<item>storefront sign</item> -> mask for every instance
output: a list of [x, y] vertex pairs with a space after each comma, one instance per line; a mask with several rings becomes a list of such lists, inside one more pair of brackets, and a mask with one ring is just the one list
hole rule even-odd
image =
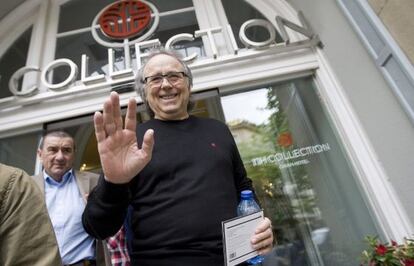
[[[99, 84], [105, 85], [118, 80], [126, 81], [133, 81], [135, 74], [131, 61], [131, 49], [135, 51], [136, 69], [140, 68], [144, 58], [149, 55], [143, 50], [150, 48], [155, 48], [163, 46], [159, 39], [147, 40], [152, 35], [158, 26], [159, 18], [159, 13], [154, 5], [146, 1], [130, 1], [120, 1], [107, 6], [95, 17], [91, 26], [92, 35], [99, 44], [107, 47], [108, 75], [88, 75], [88, 58], [86, 54], [81, 55], [80, 80], [78, 76], [79, 68], [72, 60], [65, 58], [56, 59], [42, 69], [36, 66], [25, 66], [14, 73], [11, 77], [9, 83], [9, 88], [13, 95], [21, 97], [31, 97], [39, 93], [36, 85], [29, 88], [18, 88], [19, 80], [28, 72], [40, 72], [42, 85], [55, 92], [61, 91], [81, 85], [85, 88]], [[283, 43], [277, 43], [276, 39], [277, 31], [269, 21], [261, 19], [252, 19], [243, 23], [238, 34], [240, 40], [248, 49], [275, 49], [293, 45], [286, 31], [286, 26], [307, 38], [299, 43], [308, 42], [310, 46], [320, 44], [318, 37], [307, 24], [302, 14], [298, 14], [303, 27], [280, 17], [275, 17], [279, 30], [279, 34], [283, 39]], [[212, 52], [213, 60], [220, 59], [214, 36], [218, 34], [227, 35], [235, 57], [239, 56], [239, 49], [231, 25], [224, 27], [218, 27], [199, 30], [192, 33], [182, 33], [170, 37], [163, 47], [173, 50], [176, 42], [191, 42], [196, 38], [205, 37]], [[267, 31], [269, 36], [267, 40], [259, 42], [249, 39], [246, 33], [250, 27], [262, 27]], [[69, 72], [64, 80], [58, 83], [54, 83], [48, 80], [49, 75], [56, 67], [65, 66], [69, 68]], [[123, 50], [125, 61], [124, 70], [115, 70], [114, 64], [115, 60], [114, 49]], [[199, 62], [198, 54], [194, 53], [183, 59], [188, 63]], [[97, 33], [97, 28], [101, 30], [101, 34]], [[134, 13], [130, 10], [139, 10]], [[149, 17], [153, 17], [150, 23]], [[96, 27], [99, 21], [100, 27]], [[120, 38], [124, 42], [119, 42]]]
[[[309, 160], [305, 158], [312, 155], [321, 153], [329, 151], [330, 147], [328, 143], [320, 144], [304, 147], [298, 148], [291, 150], [254, 158], [250, 161], [254, 167], [269, 164], [274, 164], [278, 165], [281, 169], [310, 163]], [[295, 160], [296, 159], [302, 159], [300, 160]]]

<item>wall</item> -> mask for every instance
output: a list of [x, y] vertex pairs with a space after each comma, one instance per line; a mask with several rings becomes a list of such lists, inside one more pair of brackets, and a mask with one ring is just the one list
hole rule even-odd
[[374, 11], [376, 13], [390, 33], [395, 39], [412, 63], [414, 62], [414, 20], [412, 19], [412, 15], [414, 12], [414, 1], [410, 0], [368, 0]]
[[314, 29], [319, 35], [324, 45], [323, 49], [336, 75], [352, 105], [377, 155], [379, 161], [383, 166], [403, 205], [410, 219], [414, 222], [414, 201], [412, 194], [414, 187], [412, 180], [414, 157], [411, 152], [414, 148], [414, 128], [380, 72], [376, 67], [372, 59], [335, 1], [329, 0], [316, 0], [312, 1], [298, 0], [290, 0], [289, 2], [298, 10], [302, 11]]

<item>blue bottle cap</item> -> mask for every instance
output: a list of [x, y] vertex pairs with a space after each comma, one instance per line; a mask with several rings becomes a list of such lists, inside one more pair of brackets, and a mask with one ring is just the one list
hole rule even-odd
[[249, 199], [253, 198], [253, 194], [251, 190], [244, 190], [242, 191], [241, 192], [241, 199]]

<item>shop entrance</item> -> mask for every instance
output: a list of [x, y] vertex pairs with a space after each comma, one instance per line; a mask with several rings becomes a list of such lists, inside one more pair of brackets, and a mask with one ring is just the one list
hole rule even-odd
[[360, 253], [364, 246], [363, 239], [366, 234], [380, 235], [360, 190], [355, 174], [350, 166], [334, 127], [325, 112], [318, 96], [316, 87], [311, 76], [285, 82], [265, 84], [255, 88], [247, 88], [243, 91], [233, 94], [225, 95], [225, 89], [222, 90], [221, 102], [225, 119], [234, 135], [249, 177], [253, 180], [256, 191], [267, 216], [271, 218], [277, 240], [277, 244], [263, 265], [358, 265]]
[[[267, 217], [272, 220], [277, 243], [263, 265], [358, 265], [360, 253], [364, 248], [363, 239], [365, 235], [381, 235], [374, 220], [371, 216], [354, 174], [343, 151], [342, 145], [319, 99], [312, 77], [298, 79], [229, 91], [224, 88], [193, 94], [196, 105], [191, 115], [214, 118], [224, 122], [228, 125], [236, 141], [249, 177], [253, 180], [255, 189]], [[99, 172], [100, 167], [91, 115], [47, 125], [47, 129], [64, 129], [73, 135], [77, 143], [77, 150], [75, 167], [81, 170]], [[138, 122], [144, 122], [148, 118], [139, 107]]]

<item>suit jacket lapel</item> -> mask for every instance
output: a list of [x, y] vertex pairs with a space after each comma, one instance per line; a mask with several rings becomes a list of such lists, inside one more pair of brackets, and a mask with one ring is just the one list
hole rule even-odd
[[42, 172], [37, 175], [33, 176], [33, 178], [35, 182], [38, 186], [40, 189], [42, 193], [43, 196], [45, 192], [44, 185], [45, 180], [44, 179], [43, 174]]
[[89, 195], [90, 188], [89, 183], [89, 179], [86, 175], [81, 172], [77, 171], [75, 171], [76, 181], [80, 192], [85, 202], [86, 202], [87, 198], [88, 193]]

